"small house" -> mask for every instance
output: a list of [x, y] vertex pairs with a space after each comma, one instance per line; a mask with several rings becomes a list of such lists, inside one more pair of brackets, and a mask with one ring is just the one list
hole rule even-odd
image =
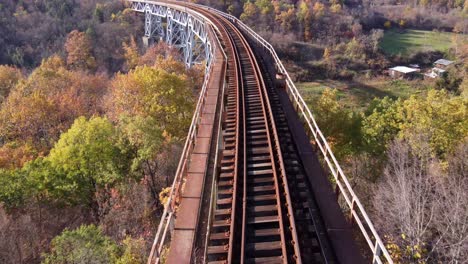
[[450, 65], [454, 63], [454, 61], [452, 61], [444, 59], [440, 59], [436, 61], [435, 60], [434, 65], [435, 67], [441, 69], [445, 69]]
[[426, 77], [434, 79], [440, 77], [442, 77], [446, 70], [439, 68], [435, 67], [433, 68], [425, 74], [423, 75]]
[[390, 68], [389, 71], [391, 77], [394, 78], [412, 78], [416, 76], [420, 70], [415, 68], [412, 68], [404, 66], [395, 66], [397, 67]]

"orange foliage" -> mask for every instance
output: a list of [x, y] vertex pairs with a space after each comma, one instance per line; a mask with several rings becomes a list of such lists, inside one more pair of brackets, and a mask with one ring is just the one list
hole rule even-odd
[[58, 138], [61, 133], [67, 130], [75, 119], [80, 116], [89, 117], [103, 112], [100, 103], [104, 93], [106, 92], [107, 80], [106, 76], [95, 76], [80, 72], [69, 71], [65, 68], [62, 60], [57, 56], [53, 56], [42, 63], [26, 80], [15, 87], [0, 109], [0, 138], [7, 142], [30, 142], [36, 150], [49, 149]]
[[10, 169], [21, 168], [25, 163], [30, 161], [37, 157], [37, 152], [29, 143], [23, 144], [10, 143], [10, 144], [3, 145], [0, 149], [0, 168], [6, 169]]

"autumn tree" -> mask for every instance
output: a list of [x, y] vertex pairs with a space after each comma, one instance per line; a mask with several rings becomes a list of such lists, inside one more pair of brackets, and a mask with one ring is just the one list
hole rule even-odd
[[280, 21], [281, 27], [284, 31], [288, 32], [293, 30], [295, 26], [296, 22], [296, 18], [295, 9], [293, 8], [289, 8], [286, 10], [282, 11], [278, 14], [276, 16], [276, 20]]
[[9, 94], [10, 92], [15, 86], [22, 78], [23, 77], [20, 71], [16, 68], [8, 66], [2, 65], [0, 65], [0, 106], [2, 103], [6, 98]]
[[[118, 122], [124, 138], [129, 143], [130, 151], [134, 156], [132, 163], [132, 171], [140, 173], [145, 177], [155, 202], [156, 201], [162, 184], [159, 174], [162, 166], [161, 153], [170, 153], [171, 143], [176, 142], [185, 137], [192, 115], [194, 98], [192, 90], [195, 78], [190, 78], [183, 64], [176, 61], [172, 58], [164, 59], [160, 56], [153, 67], [143, 66], [137, 67], [126, 75], [118, 75], [112, 83], [112, 89], [108, 101], [109, 115]], [[167, 175], [161, 179], [165, 179], [165, 185], [169, 184]]]
[[68, 34], [67, 39], [65, 44], [65, 48], [67, 53], [67, 64], [71, 69], [90, 70], [94, 69], [96, 65], [95, 60], [92, 54], [92, 44], [90, 38], [86, 34], [86, 33], [74, 30]]
[[384, 234], [390, 235], [397, 241], [402, 253], [403, 262], [416, 263], [423, 263], [427, 256], [428, 244], [432, 231], [431, 229], [434, 225], [436, 210], [436, 205], [438, 198], [434, 193], [436, 172], [430, 170], [431, 160], [429, 155], [422, 155], [413, 153], [412, 148], [404, 142], [397, 141], [390, 146], [388, 154], [388, 164], [385, 169], [384, 176], [375, 192], [374, 203], [378, 216], [376, 217], [379, 228], [384, 229]]
[[139, 58], [140, 58], [137, 44], [134, 38], [132, 37], [129, 44], [128, 44], [124, 42], [123, 44], [123, 48], [125, 52], [124, 57], [125, 55], [126, 62], [126, 66], [127, 70], [130, 70], [135, 68], [138, 64]]
[[0, 138], [8, 143], [15, 144], [10, 146], [11, 150], [20, 148], [23, 143], [34, 147], [36, 154], [47, 153], [62, 132], [68, 129], [75, 119], [80, 116], [89, 116], [102, 113], [100, 102], [103, 95], [106, 91], [107, 79], [103, 76], [90, 75], [83, 72], [76, 72], [67, 70], [61, 58], [57, 56], [52, 56], [44, 61], [26, 80], [15, 86], [7, 99], [0, 107]]
[[315, 2], [314, 6], [313, 7], [313, 12], [316, 18], [318, 18], [322, 17], [325, 13], [325, 8], [326, 8], [324, 4], [320, 2]]
[[185, 136], [192, 114], [193, 106], [193, 95], [189, 81], [184, 73], [169, 72], [163, 68], [157, 66], [153, 67], [144, 66], [138, 67], [127, 75], [119, 74], [112, 83], [112, 88], [110, 100], [108, 104], [111, 115], [115, 118], [122, 116], [132, 117], [130, 116], [152, 117], [159, 121], [159, 127], [170, 135], [181, 138]]
[[134, 239], [130, 237], [127, 237], [127, 238], [123, 240], [123, 244], [124, 250], [122, 255], [116, 263], [117, 264], [140, 264], [145, 263], [147, 259], [146, 252], [146, 247], [145, 242], [142, 238], [138, 239]]
[[399, 114], [402, 119], [400, 126], [399, 137], [406, 139], [415, 151], [420, 149], [419, 145], [421, 137], [429, 139], [429, 145], [432, 154], [443, 158], [450, 154], [461, 141], [465, 138], [468, 133], [468, 99], [450, 95], [445, 91], [430, 90], [425, 97], [419, 98], [416, 96], [411, 96], [408, 100], [404, 101], [399, 110]]
[[252, 21], [258, 14], [259, 13], [258, 8], [255, 4], [250, 1], [246, 1], [243, 7], [243, 12], [240, 17], [241, 20], [248, 23], [251, 23]]
[[311, 40], [312, 38], [312, 30], [311, 26], [313, 18], [313, 14], [307, 2], [303, 1], [299, 4], [299, 6], [297, 16], [301, 24], [302, 22], [304, 32], [304, 36], [305, 40]]

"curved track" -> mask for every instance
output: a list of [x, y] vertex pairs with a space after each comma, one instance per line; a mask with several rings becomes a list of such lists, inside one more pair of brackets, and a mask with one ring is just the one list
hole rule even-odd
[[247, 40], [232, 23], [201, 8], [190, 6], [210, 18], [219, 30], [228, 59], [227, 84], [223, 125], [223, 149], [219, 174], [217, 175], [216, 200], [213, 210], [213, 217], [208, 240], [206, 262], [225, 263], [333, 263], [333, 258], [329, 252], [328, 242], [321, 229], [320, 219], [306, 179], [286, 121], [276, 94], [273, 81], [262, 67], [262, 61], [257, 59]]

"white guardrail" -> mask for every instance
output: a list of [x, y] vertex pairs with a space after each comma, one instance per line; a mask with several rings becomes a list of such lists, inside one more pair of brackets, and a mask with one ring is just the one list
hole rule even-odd
[[249, 35], [267, 51], [268, 51], [275, 61], [278, 71], [286, 77], [287, 90], [290, 97], [305, 121], [308, 128], [314, 137], [316, 143], [319, 147], [326, 163], [335, 180], [340, 192], [343, 196], [350, 211], [352, 219], [357, 223], [372, 253], [373, 257], [372, 263], [386, 263], [393, 264], [393, 261], [384, 244], [380, 238], [364, 208], [351, 186], [340, 166], [323, 134], [317, 124], [314, 117], [282, 63], [272, 45], [240, 20], [233, 16], [214, 9], [209, 9], [228, 19]]

